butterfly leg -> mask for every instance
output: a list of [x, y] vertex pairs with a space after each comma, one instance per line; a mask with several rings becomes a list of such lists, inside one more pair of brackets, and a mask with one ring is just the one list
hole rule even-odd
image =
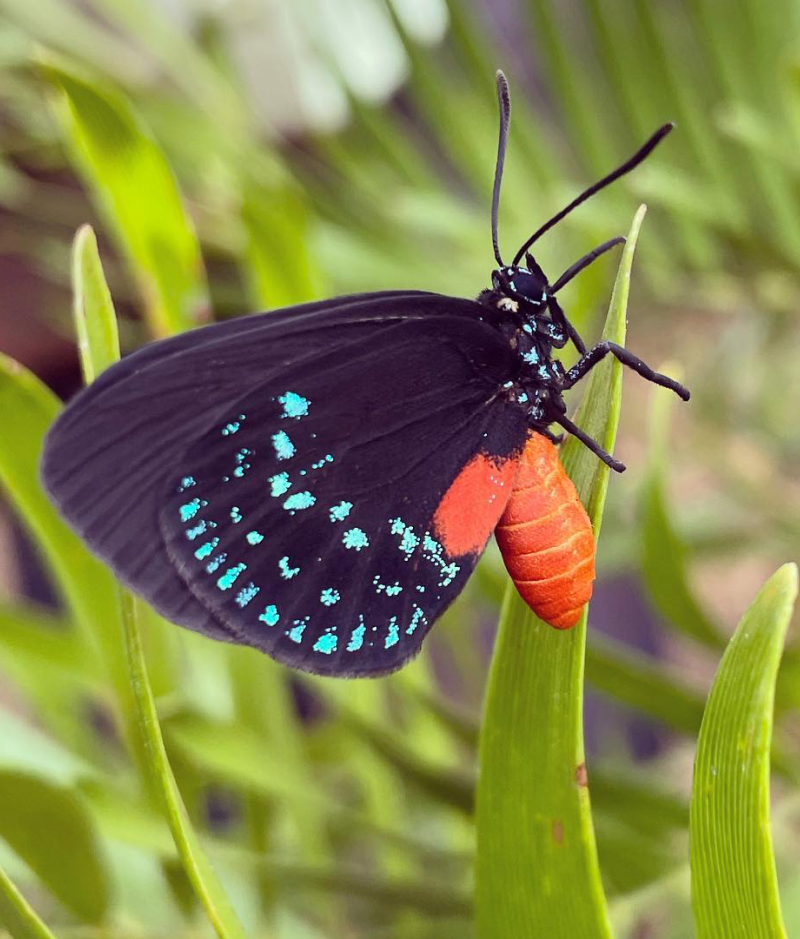
[[595, 441], [564, 415], [559, 415], [554, 418], [554, 422], [558, 424], [575, 437], [608, 466], [617, 472], [624, 472], [626, 468], [624, 464], [616, 460], [609, 454]]
[[581, 359], [567, 372], [564, 387], [569, 389], [582, 378], [609, 353], [613, 354], [621, 363], [632, 369], [649, 381], [673, 391], [686, 402], [690, 397], [690, 392], [684, 386], [665, 375], [656, 372], [644, 362], [622, 346], [607, 340], [599, 343], [583, 355]]
[[582, 356], [586, 355], [586, 347], [578, 332], [568, 319], [565, 312], [553, 295], [547, 295], [547, 304], [554, 322], [562, 326], [570, 339], [573, 343], [578, 351]]
[[544, 429], [539, 430], [540, 433], [553, 443], [558, 445], [562, 443], [564, 439], [565, 434], [555, 434], [545, 427]]

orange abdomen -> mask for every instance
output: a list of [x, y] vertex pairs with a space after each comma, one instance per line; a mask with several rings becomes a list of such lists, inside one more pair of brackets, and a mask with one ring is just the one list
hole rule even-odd
[[561, 465], [556, 447], [541, 434], [533, 433], [528, 440], [513, 484], [511, 497], [497, 526], [495, 533], [506, 567], [520, 594], [536, 615], [555, 628], [564, 629], [574, 626], [591, 594], [595, 572], [594, 565], [595, 545], [591, 524], [574, 486]]

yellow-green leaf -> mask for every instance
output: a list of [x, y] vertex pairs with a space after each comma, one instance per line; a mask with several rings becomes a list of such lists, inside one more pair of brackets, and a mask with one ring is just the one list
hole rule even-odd
[[769, 800], [769, 773], [775, 685], [784, 640], [797, 594], [797, 567], [789, 563], [778, 570], [763, 587], [741, 621], [724, 654], [706, 705], [696, 756], [690, 819], [692, 898], [698, 939], [786, 939], [781, 914], [770, 829]]

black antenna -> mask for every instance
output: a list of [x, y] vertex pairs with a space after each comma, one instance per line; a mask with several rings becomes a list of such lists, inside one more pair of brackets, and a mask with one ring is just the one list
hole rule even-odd
[[612, 172], [590, 187], [549, 220], [532, 235], [523, 245], [515, 256], [511, 266], [516, 267], [525, 253], [538, 238], [561, 220], [575, 208], [597, 192], [622, 176], [628, 173], [646, 158], [658, 144], [674, 127], [674, 123], [670, 122], [664, 125], [628, 160]]
[[492, 240], [494, 255], [500, 268], [504, 266], [500, 254], [498, 240], [498, 222], [500, 190], [504, 164], [510, 116], [510, 98], [508, 85], [505, 75], [501, 70], [497, 70], [496, 74], [497, 92], [500, 116], [498, 148], [494, 179], [491, 215]]

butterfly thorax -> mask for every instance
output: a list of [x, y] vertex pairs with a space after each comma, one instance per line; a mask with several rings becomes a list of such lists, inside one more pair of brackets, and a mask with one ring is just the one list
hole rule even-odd
[[552, 423], [556, 413], [564, 413], [565, 407], [561, 395], [565, 374], [561, 363], [553, 357], [553, 349], [561, 349], [566, 343], [568, 338], [562, 325], [554, 321], [548, 301], [548, 284], [539, 272], [520, 267], [501, 269], [493, 272], [491, 289], [483, 291], [477, 300], [493, 311], [494, 321], [518, 356], [518, 370], [516, 375], [511, 376], [505, 387], [518, 402], [526, 407], [530, 426], [534, 429], [542, 430]]

